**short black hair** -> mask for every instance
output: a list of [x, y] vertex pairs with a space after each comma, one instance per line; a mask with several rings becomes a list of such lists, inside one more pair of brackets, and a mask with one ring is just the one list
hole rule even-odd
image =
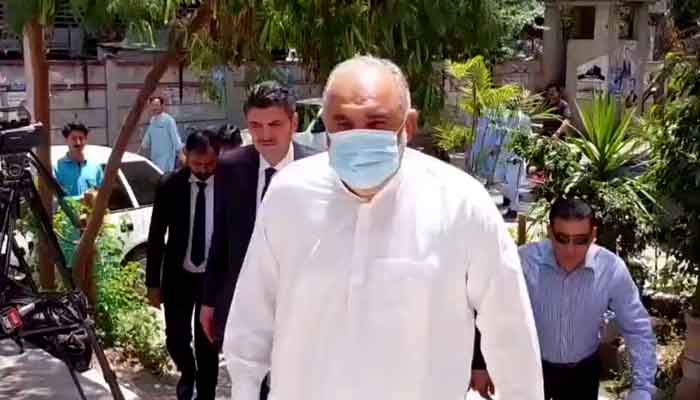
[[197, 153], [206, 153], [210, 147], [218, 154], [219, 150], [219, 145], [216, 133], [210, 130], [205, 129], [203, 130], [198, 130], [189, 135], [186, 140], [185, 148], [188, 153], [192, 152]]
[[276, 81], [265, 81], [254, 86], [249, 92], [243, 110], [246, 115], [251, 108], [260, 108], [279, 107], [283, 109], [291, 119], [296, 111], [296, 97], [290, 89]]
[[562, 85], [556, 82], [551, 82], [545, 87], [545, 91], [550, 91], [548, 90], [554, 88], [558, 91], [557, 92], [561, 93], [562, 91]]
[[149, 104], [153, 103], [156, 99], [157, 100], [159, 101], [161, 105], [165, 105], [165, 101], [163, 97], [161, 96], [152, 96], [149, 100]]
[[569, 221], [574, 220], [582, 221], [587, 219], [591, 221], [591, 225], [595, 225], [595, 213], [593, 207], [583, 200], [579, 198], [562, 198], [557, 199], [552, 205], [549, 215], [550, 224], [554, 225], [554, 220], [558, 218]]
[[89, 132], [88, 128], [83, 124], [79, 122], [73, 122], [65, 125], [62, 129], [62, 134], [64, 138], [68, 138], [68, 137], [72, 131], [78, 131], [82, 132], [87, 136]]
[[219, 141], [222, 146], [238, 147], [242, 145], [242, 138], [240, 133], [240, 129], [236, 126], [231, 124], [225, 124], [219, 129], [218, 133], [218, 137]]

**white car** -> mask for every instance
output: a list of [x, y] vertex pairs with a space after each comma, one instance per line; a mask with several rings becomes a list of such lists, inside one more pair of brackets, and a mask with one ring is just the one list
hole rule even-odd
[[[123, 262], [134, 261], [141, 263], [145, 266], [147, 240], [156, 188], [162, 174], [161, 170], [149, 160], [135, 153], [125, 152], [122, 158], [122, 163], [118, 174], [118, 178], [108, 203], [109, 212], [106, 221], [119, 227], [121, 231], [121, 238], [125, 244]], [[85, 155], [87, 159], [97, 163], [104, 169], [108, 161], [112, 149], [108, 147], [89, 145], [85, 147]], [[65, 156], [68, 150], [67, 146], [52, 146], [51, 151], [52, 163], [54, 167], [59, 159]]]

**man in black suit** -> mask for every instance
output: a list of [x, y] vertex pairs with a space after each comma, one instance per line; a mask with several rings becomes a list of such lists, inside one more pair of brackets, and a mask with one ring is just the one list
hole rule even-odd
[[[164, 308], [166, 327], [166, 346], [181, 375], [176, 392], [177, 400], [192, 400], [196, 384], [197, 400], [214, 400], [218, 373], [218, 351], [207, 339], [199, 323], [195, 323], [194, 332], [195, 355], [192, 350], [192, 316], [198, 322], [207, 256], [213, 230], [215, 189], [213, 175], [217, 165], [218, 149], [215, 133], [208, 131], [191, 133], [186, 142], [186, 163], [185, 167], [162, 177], [157, 189], [149, 232], [146, 277], [149, 301], [152, 306], [159, 308], [162, 302]], [[165, 240], [166, 231], [168, 236], [166, 245]]]
[[[245, 146], [232, 151], [221, 157], [215, 176], [215, 221], [213, 239], [206, 270], [203, 304], [199, 320], [209, 338], [219, 349], [223, 340], [225, 326], [237, 279], [253, 230], [257, 209], [274, 174], [291, 162], [315, 153], [312, 149], [293, 143], [292, 138], [297, 128], [296, 100], [290, 90], [277, 82], [270, 81], [258, 84], [251, 90], [244, 106], [244, 111], [253, 145]], [[266, 398], [266, 386], [264, 382], [260, 398]]]

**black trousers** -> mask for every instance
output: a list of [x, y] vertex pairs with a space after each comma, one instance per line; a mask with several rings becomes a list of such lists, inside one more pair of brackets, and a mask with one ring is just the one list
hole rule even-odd
[[[164, 305], [166, 329], [166, 346], [170, 355], [181, 374], [181, 379], [195, 383], [197, 391], [197, 400], [214, 400], [218, 376], [218, 365], [219, 359], [217, 349], [206, 337], [199, 321], [199, 315], [203, 282], [202, 274], [195, 274], [183, 271], [182, 279], [176, 287], [167, 289], [175, 295], [165, 299]], [[193, 329], [192, 329], [194, 313], [194, 355], [192, 350]]]
[[602, 367], [598, 352], [573, 365], [554, 364], [543, 360], [543, 369], [545, 393], [545, 400], [598, 400], [599, 383], [602, 370]]

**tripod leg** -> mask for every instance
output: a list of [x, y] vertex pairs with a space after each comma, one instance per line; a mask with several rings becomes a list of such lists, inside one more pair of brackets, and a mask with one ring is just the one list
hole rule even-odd
[[72, 379], [80, 396], [81, 400], [87, 400], [81, 384], [80, 383], [78, 379], [77, 374], [73, 368], [72, 369], [70, 365], [66, 364], [67, 366]]
[[116, 375], [112, 370], [100, 344], [99, 343], [94, 332], [92, 321], [87, 320], [84, 325], [95, 354], [103, 374], [105, 380], [110, 388], [112, 395], [115, 400], [124, 400], [124, 397], [118, 384]]
[[26, 196], [32, 211], [38, 220], [43, 239], [47, 241], [49, 247], [55, 254], [55, 262], [58, 269], [62, 276], [64, 284], [69, 290], [75, 287], [71, 272], [68, 268], [63, 252], [62, 252], [56, 236], [52, 227], [51, 220], [48, 213], [42, 203], [36, 188], [32, 183]]
[[25, 274], [25, 278], [21, 282], [26, 285], [34, 292], [38, 292], [38, 289], [32, 277], [30, 268], [25, 259], [24, 254], [24, 249], [20, 248], [15, 239], [13, 237], [12, 244], [12, 250], [19, 264], [20, 270]]

